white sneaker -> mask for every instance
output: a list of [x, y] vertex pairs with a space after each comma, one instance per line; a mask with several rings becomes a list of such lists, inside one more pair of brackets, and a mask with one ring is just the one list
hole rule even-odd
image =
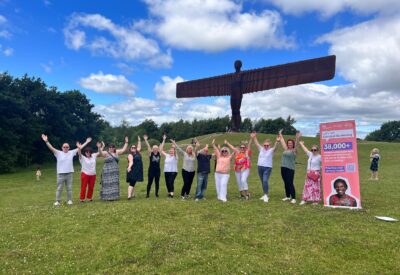
[[72, 205], [73, 204], [72, 200], [68, 200], [67, 203], [68, 205]]
[[264, 202], [268, 202], [269, 200], [269, 198], [266, 194], [263, 200]]
[[291, 199], [288, 197], [286, 197], [281, 200], [283, 201], [289, 201]]
[[298, 204], [301, 205], [305, 205], [307, 203], [303, 200]]
[[194, 200], [197, 202], [200, 200], [197, 198]]
[[264, 194], [261, 198], [260, 196], [260, 200], [264, 200], [266, 195]]
[[296, 203], [296, 199], [292, 199], [291, 201], [290, 199], [290, 203], [295, 204]]
[[54, 206], [59, 206], [60, 204], [60, 202], [56, 201], [54, 204]]

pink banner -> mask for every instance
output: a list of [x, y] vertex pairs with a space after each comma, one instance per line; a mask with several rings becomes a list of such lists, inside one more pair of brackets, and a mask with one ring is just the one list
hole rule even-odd
[[320, 123], [320, 137], [322, 161], [322, 175], [323, 189], [324, 205], [331, 207], [361, 208], [361, 201], [359, 183], [358, 161], [357, 142], [356, 137], [355, 120], [344, 121], [325, 123]]

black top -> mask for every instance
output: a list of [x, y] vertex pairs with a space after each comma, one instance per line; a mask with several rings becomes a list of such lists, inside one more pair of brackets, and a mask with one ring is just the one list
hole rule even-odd
[[127, 173], [127, 182], [134, 181], [139, 181], [139, 182], [143, 181], [143, 165], [141, 155], [138, 153], [134, 154], [130, 154], [133, 158], [133, 164], [129, 173]]
[[160, 154], [158, 151], [155, 155], [152, 151], [149, 157], [150, 161], [149, 162], [149, 170], [160, 170]]
[[210, 173], [210, 160], [212, 156], [209, 154], [206, 155], [204, 154], [199, 153], [197, 156], [198, 163], [198, 167], [197, 172], [200, 173]]

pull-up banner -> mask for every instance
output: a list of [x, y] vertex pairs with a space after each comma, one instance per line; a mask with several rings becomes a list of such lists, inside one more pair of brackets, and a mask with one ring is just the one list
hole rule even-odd
[[323, 189], [324, 205], [331, 207], [361, 208], [361, 202], [359, 180], [357, 142], [356, 137], [355, 120], [343, 121], [324, 123], [320, 123], [320, 138], [322, 161], [322, 175]]

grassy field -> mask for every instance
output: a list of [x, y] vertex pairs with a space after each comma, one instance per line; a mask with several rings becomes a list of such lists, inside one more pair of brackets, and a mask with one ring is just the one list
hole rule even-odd
[[[258, 199], [263, 193], [256, 171], [257, 151], [252, 161], [253, 166], [249, 179], [249, 187], [252, 197], [249, 201], [239, 200], [236, 182], [232, 173], [228, 187], [228, 203], [217, 202], [213, 173], [211, 173], [205, 201], [167, 199], [164, 178], [160, 182], [160, 199], [155, 199], [153, 193], [150, 199], [145, 198], [146, 183], [137, 184], [136, 199], [130, 201], [126, 200], [127, 186], [125, 179], [126, 157], [120, 162], [121, 200], [114, 202], [102, 202], [98, 200], [99, 185], [97, 180], [93, 203], [79, 204], [80, 173], [75, 171], [73, 193], [75, 205], [53, 207], [56, 185], [55, 162], [42, 168], [42, 181], [35, 182], [35, 167], [10, 174], [0, 176], [0, 266], [2, 274], [42, 274], [53, 273], [82, 274], [126, 274], [136, 272], [154, 274], [316, 274], [400, 274], [400, 223], [389, 223], [376, 220], [374, 215], [382, 215], [400, 218], [399, 190], [400, 166], [400, 144], [358, 142], [361, 190], [363, 210], [334, 209], [309, 205], [302, 206], [281, 202], [285, 190], [280, 175], [279, 161], [282, 149], [278, 149], [275, 156], [270, 188], [270, 203], [263, 203]], [[369, 181], [369, 152], [374, 146], [381, 150], [380, 177], [379, 182]], [[306, 165], [306, 156], [300, 151], [295, 176], [295, 185], [299, 202], [303, 187]], [[221, 143], [226, 138], [234, 144], [248, 136], [239, 134], [217, 135], [217, 143]], [[183, 186], [180, 172], [175, 183], [176, 194]], [[304, 138], [307, 147], [316, 142], [315, 138]], [[100, 175], [103, 160], [99, 159], [97, 171]], [[211, 137], [205, 136], [201, 143], [211, 143]], [[148, 158], [144, 158], [145, 175], [147, 175]], [[259, 135], [260, 143], [266, 135]], [[192, 194], [196, 185], [196, 180], [192, 187]], [[76, 171], [81, 170], [77, 162]]]

